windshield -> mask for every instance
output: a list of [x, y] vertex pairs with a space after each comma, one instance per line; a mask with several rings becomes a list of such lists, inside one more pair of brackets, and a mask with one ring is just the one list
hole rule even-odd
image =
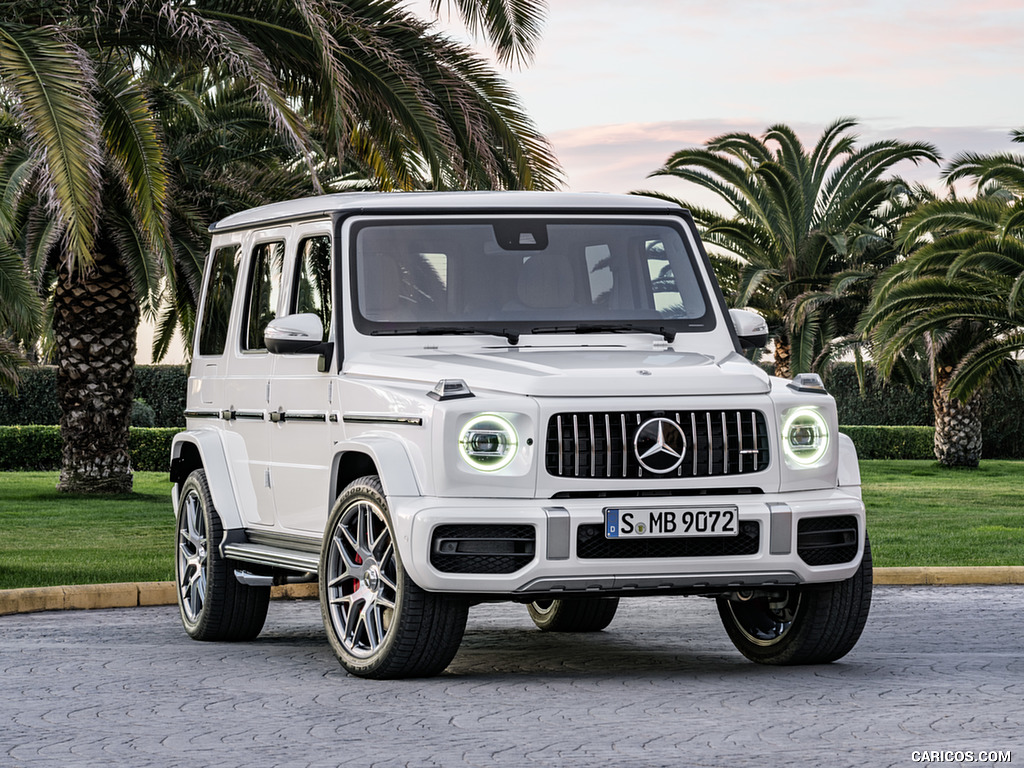
[[373, 220], [353, 224], [354, 250], [352, 278], [356, 325], [363, 334], [431, 333], [494, 333], [514, 339], [528, 333], [642, 332], [671, 334], [711, 330], [715, 323], [705, 289], [696, 275], [693, 257], [685, 246], [681, 229], [668, 222], [630, 219], [476, 219], [462, 220]]

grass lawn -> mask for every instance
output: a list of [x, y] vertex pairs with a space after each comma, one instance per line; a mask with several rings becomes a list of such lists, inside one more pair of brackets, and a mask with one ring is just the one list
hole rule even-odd
[[[167, 475], [162, 472], [137, 472], [134, 494], [104, 498], [70, 497], [56, 492], [57, 472], [0, 472], [0, 589], [133, 581], [164, 581], [173, 579], [174, 528]], [[1024, 565], [1024, 461], [985, 461], [979, 470], [945, 470], [928, 461], [863, 461], [861, 467], [875, 566], [947, 566]]]
[[875, 566], [975, 566], [1024, 565], [1024, 461], [983, 461], [978, 469], [944, 469], [930, 461], [894, 461], [873, 460], [861, 462], [863, 492]]
[[174, 522], [170, 497], [171, 485], [166, 472], [136, 472], [133, 494], [98, 498], [72, 497], [54, 490], [59, 476], [57, 472], [0, 472], [0, 589], [96, 583], [173, 580]]

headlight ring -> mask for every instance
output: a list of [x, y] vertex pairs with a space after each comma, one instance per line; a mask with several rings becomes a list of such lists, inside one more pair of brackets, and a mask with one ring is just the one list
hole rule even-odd
[[828, 449], [830, 438], [828, 426], [824, 418], [817, 409], [809, 407], [796, 408], [786, 417], [782, 426], [782, 436], [783, 448], [787, 458], [800, 467], [812, 467], [821, 460]]
[[495, 414], [481, 414], [471, 419], [462, 429], [459, 436], [459, 451], [464, 461], [475, 469], [482, 471], [497, 471], [507, 466], [514, 459], [518, 449], [518, 436], [514, 427], [508, 420]]

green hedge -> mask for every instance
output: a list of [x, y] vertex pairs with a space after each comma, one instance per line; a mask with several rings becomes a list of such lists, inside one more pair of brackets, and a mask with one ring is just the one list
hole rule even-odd
[[934, 459], [934, 428], [926, 426], [853, 426], [840, 426], [840, 432], [848, 435], [853, 441], [857, 449], [859, 459], [886, 459], [893, 460], [916, 459]]
[[[58, 426], [0, 426], [0, 471], [19, 471], [23, 470], [50, 471], [61, 468], [61, 440]], [[842, 426], [841, 431], [853, 438], [860, 459], [934, 459], [932, 448], [934, 429], [929, 427]], [[142, 471], [168, 471], [171, 441], [180, 430], [173, 428], [130, 428], [130, 448], [133, 468]]]
[[[930, 426], [934, 425], [930, 385], [912, 387], [880, 381], [872, 368], [867, 369], [865, 393], [860, 392], [854, 365], [848, 363], [835, 366], [826, 379], [826, 386], [837, 402], [839, 424], [881, 426], [885, 425]], [[984, 399], [980, 413], [983, 427], [983, 459], [1024, 459], [1024, 393], [1019, 382], [989, 393]], [[1024, 379], [1024, 364], [1022, 364], [1022, 379]]]
[[154, 410], [154, 426], [159, 427], [175, 427], [184, 428], [185, 424], [184, 412], [186, 403], [188, 380], [188, 367], [183, 365], [173, 366], [136, 366], [136, 387], [135, 398], [142, 400]]
[[[45, 425], [41, 426], [0, 426], [0, 471], [51, 471], [61, 468], [61, 439], [59, 426]], [[176, 428], [130, 428], [130, 454], [133, 468], [140, 471], [169, 471], [171, 440], [180, 430]]]
[[[0, 388], [0, 425], [59, 425], [60, 410], [56, 394], [56, 369], [51, 366], [39, 366], [22, 372], [23, 381], [15, 398]], [[144, 401], [153, 411], [155, 427], [185, 427], [184, 413], [186, 401], [188, 369], [184, 365], [159, 366], [136, 366], [135, 399]]]
[[20, 372], [21, 382], [19, 386], [17, 396], [12, 396], [5, 389], [0, 389], [0, 425], [59, 424], [61, 413], [56, 394], [56, 368], [51, 366], [38, 366]]
[[[927, 386], [908, 387], [879, 381], [873, 370], [868, 368], [866, 391], [860, 392], [853, 363], [835, 365], [825, 381], [837, 404], [840, 424], [863, 426], [903, 425], [924, 427], [932, 425], [931, 391]], [[1013, 388], [988, 395], [982, 409], [983, 431], [983, 458], [1024, 459], [1024, 392]], [[152, 408], [156, 427], [183, 427], [188, 375], [186, 366], [136, 366], [136, 397]], [[13, 398], [0, 389], [0, 425], [58, 424], [60, 415], [55, 392], [55, 368], [40, 366], [26, 372], [18, 396]], [[864, 450], [875, 450], [873, 445], [866, 445]], [[0, 455], [6, 450], [0, 446]]]
[[874, 369], [867, 368], [865, 392], [861, 394], [854, 364], [837, 364], [826, 377], [826, 387], [837, 401], [838, 416], [840, 424], [861, 425], [910, 425], [933, 426], [933, 414], [931, 398], [931, 388], [927, 386], [912, 387], [880, 381]]

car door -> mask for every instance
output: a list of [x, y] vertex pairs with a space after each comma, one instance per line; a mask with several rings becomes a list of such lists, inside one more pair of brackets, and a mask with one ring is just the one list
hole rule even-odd
[[270, 422], [271, 377], [274, 360], [265, 347], [263, 336], [266, 326], [280, 311], [282, 281], [287, 227], [254, 232], [245, 239], [249, 258], [244, 263], [244, 299], [237, 335], [229, 342], [234, 348], [229, 374], [225, 381], [227, 431], [232, 439], [244, 447], [244, 463], [255, 494], [255, 509], [242, 509], [248, 525], [274, 526], [276, 518], [271, 469]]
[[[330, 475], [334, 441], [338, 430], [335, 380], [324, 359], [316, 354], [275, 355], [271, 392], [270, 428], [271, 474], [279, 527], [298, 534], [322, 534], [333, 499]], [[323, 222], [296, 226], [287, 271], [287, 297], [285, 314], [312, 313], [319, 316], [324, 330], [323, 341], [332, 341], [332, 250], [329, 223]]]

